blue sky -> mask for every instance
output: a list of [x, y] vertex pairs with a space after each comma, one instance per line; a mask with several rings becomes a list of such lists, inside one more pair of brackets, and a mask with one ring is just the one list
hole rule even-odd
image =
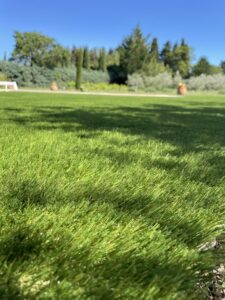
[[183, 36], [194, 49], [194, 55], [196, 59], [203, 55], [207, 56], [213, 64], [218, 64], [221, 60], [225, 60], [225, 20], [224, 16], [225, 8], [225, 0], [123, 0], [36, 0], [0, 0], [1, 13], [0, 22], [0, 57], [3, 57], [4, 52], [11, 53], [14, 45], [13, 34], [14, 30], [25, 31], [37, 31], [54, 37], [57, 41], [65, 46], [80, 45], [97, 46], [116, 47], [127, 34], [138, 24], [140, 24], [145, 34], [150, 33], [152, 37], [158, 37], [161, 46], [167, 40], [174, 42], [179, 41]]

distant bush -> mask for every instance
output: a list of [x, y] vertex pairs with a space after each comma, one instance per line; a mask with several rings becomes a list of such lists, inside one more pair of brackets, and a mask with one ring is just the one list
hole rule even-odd
[[134, 74], [132, 75], [128, 75], [128, 79], [127, 84], [130, 90], [133, 91], [141, 90], [145, 88], [145, 85], [144, 78], [148, 78], [142, 75], [138, 74]]
[[[19, 63], [2, 61], [0, 64], [0, 72], [4, 74], [9, 80], [16, 81], [20, 87], [30, 87], [34, 86], [39, 87], [49, 87], [49, 86], [53, 80], [57, 81], [58, 85], [65, 88], [67, 86], [67, 82], [71, 81], [75, 82], [76, 71], [75, 67], [65, 68], [55, 68], [54, 70], [48, 69], [41, 67], [35, 66], [29, 67], [31, 66], [25, 66]], [[83, 70], [83, 82], [91, 82], [95, 83], [104, 82], [109, 82], [109, 76], [107, 72], [88, 70]]]
[[83, 69], [83, 82], [101, 83], [103, 82], [108, 83], [110, 81], [109, 74], [107, 72], [92, 70], [87, 70]]
[[155, 76], [147, 76], [139, 74], [136, 74], [130, 75], [129, 74], [127, 83], [130, 90], [135, 91], [142, 90], [147, 91], [158, 90], [162, 90], [172, 88], [176, 85], [172, 76], [170, 73], [164, 72], [166, 73], [162, 73]]
[[198, 91], [220, 91], [225, 90], [225, 75], [221, 74], [207, 75], [203, 74], [199, 76], [190, 78], [184, 81], [178, 72], [174, 77], [169, 73], [163, 73], [156, 76], [146, 76], [139, 74], [135, 74], [128, 76], [128, 80], [127, 83], [130, 90], [135, 91], [139, 90], [148, 92], [157, 91], [163, 91], [171, 88], [176, 89], [179, 83], [184, 82], [187, 84], [188, 90]]
[[202, 74], [202, 75], [196, 77], [192, 77], [186, 81], [187, 83], [188, 89], [191, 90], [198, 91], [198, 90], [202, 91], [213, 90], [217, 91], [224, 90], [225, 88], [225, 75], [221, 74], [209, 75]]
[[53, 72], [47, 69], [41, 68], [36, 66], [30, 67], [22, 65], [17, 63], [12, 62], [8, 62], [2, 61], [4, 62], [0, 62], [0, 72], [2, 72], [6, 75], [9, 80], [16, 81], [19, 86], [38, 86], [42, 87], [49, 86], [51, 82], [54, 78], [54, 76]]
[[153, 77], [144, 77], [144, 80], [145, 88], [150, 89], [148, 88], [152, 88], [156, 90], [161, 90], [171, 88], [175, 87], [174, 86], [174, 82], [171, 74], [169, 73], [161, 73], [163, 74], [159, 74]]
[[5, 74], [1, 72], [0, 73], [0, 81], [6, 81], [8, 79], [6, 74]]
[[179, 71], [177, 72], [176, 73], [173, 79], [173, 83], [174, 87], [177, 87], [179, 84], [183, 82], [182, 76], [180, 75]]
[[75, 82], [73, 81], [68, 81], [66, 84], [66, 88], [69, 89], [74, 89], [75, 87]]

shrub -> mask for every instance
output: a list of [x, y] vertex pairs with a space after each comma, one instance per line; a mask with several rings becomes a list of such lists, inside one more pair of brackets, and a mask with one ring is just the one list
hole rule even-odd
[[19, 86], [41, 86], [39, 87], [49, 86], [54, 77], [52, 72], [47, 69], [41, 68], [36, 66], [30, 67], [26, 66], [13, 62], [7, 62], [4, 61], [0, 62], [0, 72], [2, 72], [7, 76], [9, 80], [16, 81]]
[[66, 84], [66, 88], [70, 89], [74, 89], [75, 87], [75, 82], [73, 81], [68, 81]]
[[191, 90], [197, 91], [198, 90], [204, 91], [211, 90], [219, 91], [225, 89], [225, 75], [221, 74], [209, 75], [202, 74], [202, 75], [196, 77], [192, 77], [188, 80], [186, 81], [188, 86], [188, 89]]
[[[64, 88], [67, 86], [67, 82], [71, 81], [75, 81], [76, 67], [64, 68], [55, 68], [54, 70], [48, 69], [41, 67], [35, 66], [29, 67], [31, 66], [25, 66], [21, 64], [13, 62], [2, 61], [0, 64], [0, 72], [4, 74], [9, 80], [16, 81], [18, 85], [22, 87], [26, 86], [32, 87], [30, 86], [43, 87], [49, 87], [52, 81], [56, 80], [59, 87]], [[109, 82], [109, 76], [107, 72], [88, 70], [83, 70], [83, 82], [91, 82], [95, 83], [102, 82]]]
[[6, 81], [8, 79], [6, 75], [7, 74], [5, 74], [1, 72], [0, 73], [0, 81]]
[[145, 86], [144, 80], [144, 76], [139, 74], [134, 74], [132, 75], [128, 75], [128, 79], [127, 83], [130, 90], [132, 91], [136, 91], [140, 89], [143, 89]]
[[156, 75], [158, 76], [150, 77], [145, 77], [144, 79], [145, 87], [147, 88], [151, 87], [157, 90], [165, 89], [166, 88], [170, 88], [174, 87], [174, 82], [171, 74], [169, 73], [163, 73], [161, 74]]
[[83, 82], [101, 83], [103, 82], [108, 83], [110, 81], [109, 74], [106, 72], [93, 70], [89, 70], [89, 71], [84, 69], [83, 72]]
[[205, 88], [205, 81], [206, 75], [202, 75], [204, 74], [201, 75], [196, 77], [192, 77], [188, 80], [186, 81], [187, 83], [188, 89], [191, 90], [204, 90]]
[[149, 91], [156, 90], [161, 90], [175, 87], [176, 85], [173, 79], [171, 74], [167, 72], [159, 74], [156, 76], [147, 76], [143, 75], [135, 74], [128, 76], [128, 80], [127, 83], [130, 90], [136, 90], [134, 91], [141, 90]]
[[174, 85], [176, 87], [181, 83], [182, 83], [183, 80], [181, 75], [180, 75], [179, 71], [177, 71], [173, 79]]
[[143, 75], [150, 76], [157, 76], [159, 74], [164, 73], [168, 71], [168, 67], [167, 67], [162, 63], [155, 59], [152, 59], [149, 63], [145, 64], [141, 72], [142, 72]]
[[[129, 75], [127, 84], [130, 90], [134, 91], [141, 90], [150, 92], [153, 91], [162, 91], [167, 89], [176, 88], [180, 82], [184, 81], [178, 72], [173, 79], [172, 75], [167, 72], [165, 73], [159, 74], [156, 76], [146, 76], [138, 74]], [[185, 80], [186, 85], [187, 83], [188, 90], [198, 91], [218, 91], [225, 90], [225, 75], [221, 74], [208, 75], [202, 74], [202, 75]]]

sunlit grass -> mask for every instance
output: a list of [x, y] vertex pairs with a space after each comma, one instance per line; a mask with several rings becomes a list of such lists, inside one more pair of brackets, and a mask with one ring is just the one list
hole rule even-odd
[[9, 93], [0, 95], [0, 147], [1, 151], [0, 170], [0, 215], [0, 264], [0, 299], [196, 299], [200, 298], [196, 286], [202, 273], [216, 263], [210, 253], [198, 251], [199, 246], [219, 235], [224, 222], [225, 154], [225, 96], [213, 96], [159, 99], [93, 96]]

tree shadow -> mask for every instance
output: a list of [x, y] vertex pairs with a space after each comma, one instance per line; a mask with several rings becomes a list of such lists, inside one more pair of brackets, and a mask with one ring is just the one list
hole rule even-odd
[[23, 226], [19, 226], [16, 230], [10, 233], [5, 239], [3, 238], [0, 243], [0, 251], [2, 258], [4, 255], [5, 259], [9, 262], [17, 261], [24, 261], [29, 260], [35, 258], [33, 257], [40, 254], [42, 241], [40, 234], [32, 232], [28, 227]]
[[38, 186], [38, 184], [34, 179], [32, 180], [21, 180], [17, 178], [13, 178], [12, 180], [6, 182], [4, 187], [5, 191], [4, 192], [5, 196], [8, 200], [8, 207], [14, 209], [20, 209], [22, 210], [32, 205], [42, 207], [47, 204], [46, 195], [49, 191], [48, 190]]
[[[149, 192], [146, 194], [131, 195], [130, 193], [124, 193], [122, 194], [118, 191], [105, 187], [101, 190], [88, 186], [86, 191], [82, 196], [90, 202], [90, 203], [107, 204], [115, 211], [115, 214], [135, 220], [139, 219], [144, 221], [148, 228], [157, 224], [160, 226], [160, 230], [171, 237], [175, 241], [186, 246], [191, 249], [195, 249], [203, 242], [205, 242], [205, 235], [207, 231], [209, 234], [209, 225], [216, 223], [215, 216], [213, 219], [208, 213], [208, 207], [204, 208], [204, 203], [199, 202], [194, 209], [193, 205], [184, 199], [181, 199], [174, 204], [173, 198], [167, 197], [166, 199], [163, 197], [159, 198], [154, 196], [154, 193]], [[211, 226], [212, 231], [214, 227]], [[204, 218], [202, 217], [204, 213]], [[174, 210], [175, 207], [176, 213]]]
[[[173, 261], [167, 259], [166, 255], [161, 256], [157, 255], [149, 255], [143, 256], [137, 254], [138, 249], [121, 254], [110, 253], [99, 262], [89, 262], [89, 256], [92, 251], [90, 248], [79, 249], [80, 255], [75, 254], [79, 251], [75, 251], [70, 263], [61, 259], [54, 265], [54, 276], [60, 280], [64, 280], [65, 275], [72, 281], [70, 269], [75, 269], [81, 278], [75, 283], [84, 288], [86, 296], [98, 295], [98, 299], [113, 299], [118, 297], [118, 292], [120, 292], [120, 298], [129, 298], [129, 289], [133, 290], [135, 285], [136, 290], [133, 296], [142, 299], [148, 298], [150, 294], [148, 288], [150, 284], [157, 289], [154, 299], [168, 297], [172, 290], [176, 291], [180, 296], [184, 296], [190, 293], [190, 299], [195, 299], [194, 291], [198, 276], [196, 271], [203, 265], [201, 259], [195, 262], [195, 266], [191, 265], [186, 261], [182, 263]], [[123, 295], [123, 286], [126, 287], [125, 293], [128, 293]], [[99, 284], [95, 285], [97, 281]], [[109, 288], [110, 281], [110, 290]]]
[[[61, 190], [59, 190], [54, 186], [48, 185], [48, 188], [39, 187], [38, 183], [34, 180], [20, 181], [16, 180], [9, 183], [3, 196], [7, 199], [6, 205], [12, 211], [23, 210], [30, 206], [36, 207], [43, 209], [49, 204], [54, 204], [61, 203], [61, 205], [68, 203], [75, 206], [85, 199], [91, 205], [96, 204], [103, 205], [107, 204], [116, 214], [126, 218], [135, 220], [139, 218], [145, 222], [147, 226], [153, 226], [157, 223], [163, 232], [169, 233], [172, 238], [178, 242], [192, 248], [198, 246], [201, 241], [204, 241], [205, 233], [205, 224], [199, 216], [199, 210], [204, 211], [204, 205], [199, 202], [199, 207], [190, 213], [188, 212], [191, 208], [189, 202], [184, 199], [180, 199], [180, 202], [176, 204], [177, 213], [171, 210], [172, 198], [168, 197], [165, 200], [164, 197], [156, 198], [153, 193], [142, 191], [137, 194], [130, 192], [129, 184], [123, 186], [124, 191], [121, 193], [120, 189], [102, 185], [94, 186], [92, 181], [82, 184], [80, 184], [64, 194]], [[208, 222], [212, 221], [209, 217]]]
[[[121, 106], [105, 108], [106, 107], [83, 108], [75, 109], [72, 107], [55, 107], [49, 106], [35, 107], [30, 111], [31, 115], [29, 117], [16, 115], [9, 115], [10, 120], [24, 126], [30, 127], [36, 130], [54, 130], [58, 129], [68, 132], [72, 132], [79, 135], [86, 131], [81, 138], [88, 138], [99, 135], [104, 131], [115, 132], [119, 132], [128, 135], [134, 135], [141, 140], [147, 141], [153, 139], [176, 146], [179, 150], [179, 156], [188, 152], [199, 152], [212, 149], [214, 147], [220, 148], [225, 146], [225, 137], [224, 133], [225, 123], [225, 108], [193, 107], [183, 107], [165, 104], [166, 105], [152, 104], [139, 107], [129, 107]], [[98, 191], [94, 190], [89, 185], [80, 197], [85, 195], [88, 200], [93, 201], [110, 201], [117, 211], [126, 213], [134, 218], [138, 216], [141, 216], [152, 224], [159, 221], [154, 215], [151, 205], [154, 201], [159, 205], [158, 199], [155, 201], [151, 197], [139, 196], [129, 199], [131, 201], [124, 202], [126, 195], [121, 195], [115, 191], [104, 188]], [[156, 160], [143, 167], [149, 168], [153, 166], [169, 172], [172, 170], [178, 170], [178, 173], [174, 175], [179, 177], [179, 169], [186, 169], [185, 178], [190, 181], [200, 182], [210, 186], [213, 186], [221, 183], [221, 178], [224, 174], [223, 168], [225, 161], [223, 157], [211, 156], [204, 162], [209, 165], [208, 172], [201, 174], [201, 168], [189, 171], [185, 163], [182, 164], [175, 161]], [[169, 229], [177, 239], [183, 236], [181, 232], [186, 232], [186, 239], [182, 240], [190, 247], [199, 240], [204, 229], [198, 219], [198, 214], [194, 215], [192, 220], [188, 221], [183, 218], [178, 217], [169, 210], [165, 210], [163, 216], [160, 220], [162, 228], [168, 226]], [[29, 189], [29, 183], [18, 187], [18, 191], [22, 191], [22, 203], [26, 203], [27, 199], [33, 203], [42, 203], [44, 198], [42, 195], [43, 191], [37, 191], [33, 185]], [[97, 155], [104, 155], [113, 160], [117, 163], [132, 164], [135, 159], [132, 154], [127, 157], [118, 151], [101, 152], [96, 150]], [[197, 231], [199, 235], [197, 241], [190, 241], [190, 236], [195, 236]], [[188, 208], [184, 205], [183, 209], [184, 215]], [[77, 201], [72, 194], [71, 199]]]
[[224, 182], [225, 176], [225, 157], [224, 157], [220, 155], [209, 155], [209, 157], [206, 156], [202, 162], [201, 161], [201, 165], [197, 165], [194, 169], [187, 168], [185, 171], [185, 177], [189, 180], [195, 182], [199, 182], [205, 185], [212, 187], [219, 186]]
[[170, 105], [151, 104], [150, 106], [134, 107], [119, 106], [117, 107], [104, 107], [82, 108], [75, 109], [72, 107], [53, 107], [49, 106], [37, 107], [32, 109], [29, 116], [14, 114], [9, 113], [8, 120], [24, 126], [29, 126], [35, 129], [42, 130], [52, 130], [59, 129], [67, 132], [88, 131], [91, 135], [96, 133], [101, 134], [102, 131], [119, 132], [129, 135], [134, 135], [138, 136], [144, 140], [155, 139], [176, 146], [185, 151], [200, 151], [211, 148], [213, 144], [223, 147], [225, 144], [225, 136], [223, 132], [225, 125], [225, 107], [214, 108], [204, 107], [185, 107]]
[[[9, 120], [21, 126], [25, 126], [34, 130], [46, 130], [51, 131], [60, 130], [77, 134], [81, 138], [89, 138], [100, 135], [103, 131], [118, 132], [136, 137], [141, 140], [147, 141], [151, 139], [168, 143], [179, 148], [179, 152], [174, 153], [178, 156], [188, 152], [197, 152], [225, 146], [224, 126], [225, 122], [225, 108], [191, 107], [184, 108], [177, 106], [152, 104], [151, 106], [137, 107], [123, 107], [106, 108], [100, 107], [76, 109], [72, 107], [37, 107], [29, 110], [30, 116], [20, 114], [16, 111], [10, 110], [6, 111]], [[90, 186], [86, 186], [75, 194], [68, 195], [69, 200], [76, 205], [80, 199], [85, 199], [92, 203], [109, 203], [117, 214], [122, 214], [132, 219], [142, 218], [149, 227], [155, 224], [159, 224], [160, 231], [167, 232], [172, 239], [191, 248], [195, 248], [199, 245], [199, 241], [204, 240], [206, 231], [197, 211], [188, 218], [187, 214], [189, 206], [181, 202], [179, 215], [170, 208], [171, 203], [165, 203], [165, 199], [155, 199], [153, 195], [147, 196], [141, 193], [134, 195], [105, 187], [95, 189], [90, 182]], [[115, 287], [119, 284], [118, 274], [129, 281], [138, 283], [140, 274], [142, 278], [142, 289], [146, 287], [154, 278], [158, 278], [158, 283], [161, 289], [168, 288], [166, 280], [161, 280], [166, 273], [170, 278], [179, 274], [178, 278], [183, 278], [183, 283], [191, 278], [187, 272], [191, 270], [186, 268], [180, 263], [175, 264], [165, 259], [164, 264], [157, 257], [152, 260], [141, 257], [133, 257], [129, 254], [107, 259], [98, 266], [94, 266], [86, 271], [90, 274], [93, 279], [100, 276], [102, 280], [112, 280]], [[34, 255], [39, 255], [42, 242], [37, 235], [33, 235], [28, 231], [19, 229], [0, 245], [1, 252], [9, 261], [20, 260], [28, 260]], [[21, 182], [16, 182], [13, 187], [9, 187], [9, 199], [17, 199], [23, 208], [30, 204], [43, 207], [46, 203], [46, 195], [44, 190], [39, 188], [37, 182]], [[207, 158], [205, 162], [210, 166], [209, 172], [200, 176], [199, 171], [184, 173], [187, 179], [207, 183], [207, 179], [212, 171], [208, 184], [218, 184], [224, 174], [225, 157], [213, 155]], [[126, 154], [113, 151], [104, 152], [98, 151], [98, 155], [104, 155], [119, 163], [132, 164], [136, 158], [131, 154], [127, 159]], [[186, 168], [186, 165], [172, 161], [154, 160], [148, 167], [155, 167], [169, 171], [175, 169]], [[66, 265], [64, 260], [63, 265], [60, 261], [55, 271], [57, 275], [66, 276]], [[110, 294], [106, 286], [101, 292], [105, 299], [113, 297], [113, 290]], [[74, 265], [74, 269], [78, 266], [79, 257]], [[58, 200], [61, 196], [60, 192], [56, 192]], [[71, 264], [71, 260], [66, 263]], [[102, 270], [98, 272], [98, 268]]]
[[18, 113], [26, 111], [25, 110], [21, 108], [17, 108], [8, 107], [0, 109], [1, 110], [5, 112], [9, 112]]

